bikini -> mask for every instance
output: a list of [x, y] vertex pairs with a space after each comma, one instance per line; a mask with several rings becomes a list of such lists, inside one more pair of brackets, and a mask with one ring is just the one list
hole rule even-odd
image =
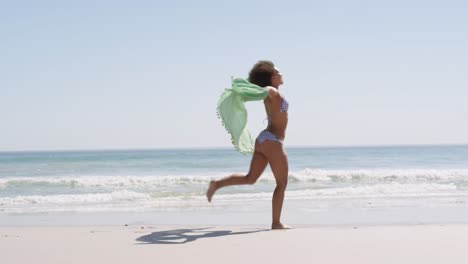
[[[282, 144], [284, 142], [275, 135], [269, 131], [265, 130], [263, 130], [259, 135], [257, 139], [260, 144], [267, 140], [274, 141], [278, 142]], [[280, 112], [287, 112], [289, 107], [289, 104], [284, 97], [282, 97], [281, 106]], [[269, 124], [271, 121], [271, 119], [269, 115], [268, 118]]]

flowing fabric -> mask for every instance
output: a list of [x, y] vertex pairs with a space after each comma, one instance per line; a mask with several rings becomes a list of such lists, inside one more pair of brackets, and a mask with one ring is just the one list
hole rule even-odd
[[221, 120], [225, 128], [230, 135], [232, 143], [237, 151], [243, 154], [248, 154], [253, 153], [254, 149], [253, 141], [249, 131], [247, 128], [247, 111], [243, 102], [249, 101], [262, 100], [268, 96], [268, 89], [251, 83], [244, 79], [240, 78], [232, 79], [232, 87], [229, 89], [225, 89], [218, 102], [217, 111], [218, 116]]

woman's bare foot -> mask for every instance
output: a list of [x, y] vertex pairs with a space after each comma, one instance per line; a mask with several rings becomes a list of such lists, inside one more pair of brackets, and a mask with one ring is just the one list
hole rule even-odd
[[206, 194], [208, 201], [211, 202], [212, 198], [212, 197], [214, 194], [216, 190], [216, 185], [215, 181], [211, 181], [209, 185], [209, 187]]
[[274, 230], [275, 229], [291, 229], [291, 227], [283, 224], [281, 223], [273, 223], [271, 228]]

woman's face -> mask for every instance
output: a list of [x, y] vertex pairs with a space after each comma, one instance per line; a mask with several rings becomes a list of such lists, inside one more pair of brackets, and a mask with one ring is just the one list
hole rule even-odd
[[283, 84], [283, 79], [282, 75], [279, 70], [275, 67], [275, 72], [273, 76], [272, 77], [272, 86], [277, 88], [281, 85]]

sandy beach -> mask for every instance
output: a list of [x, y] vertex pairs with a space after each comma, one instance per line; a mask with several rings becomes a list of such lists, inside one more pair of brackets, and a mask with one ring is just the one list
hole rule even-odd
[[16, 264], [37, 262], [42, 263], [257, 263], [432, 263], [468, 263], [468, 255], [465, 248], [468, 243], [468, 225], [414, 225], [398, 226], [394, 225], [368, 226], [300, 226], [290, 230], [271, 231], [261, 226], [192, 226], [181, 225], [177, 226], [113, 226], [91, 227], [1, 227], [0, 234], [1, 262], [5, 264]]

